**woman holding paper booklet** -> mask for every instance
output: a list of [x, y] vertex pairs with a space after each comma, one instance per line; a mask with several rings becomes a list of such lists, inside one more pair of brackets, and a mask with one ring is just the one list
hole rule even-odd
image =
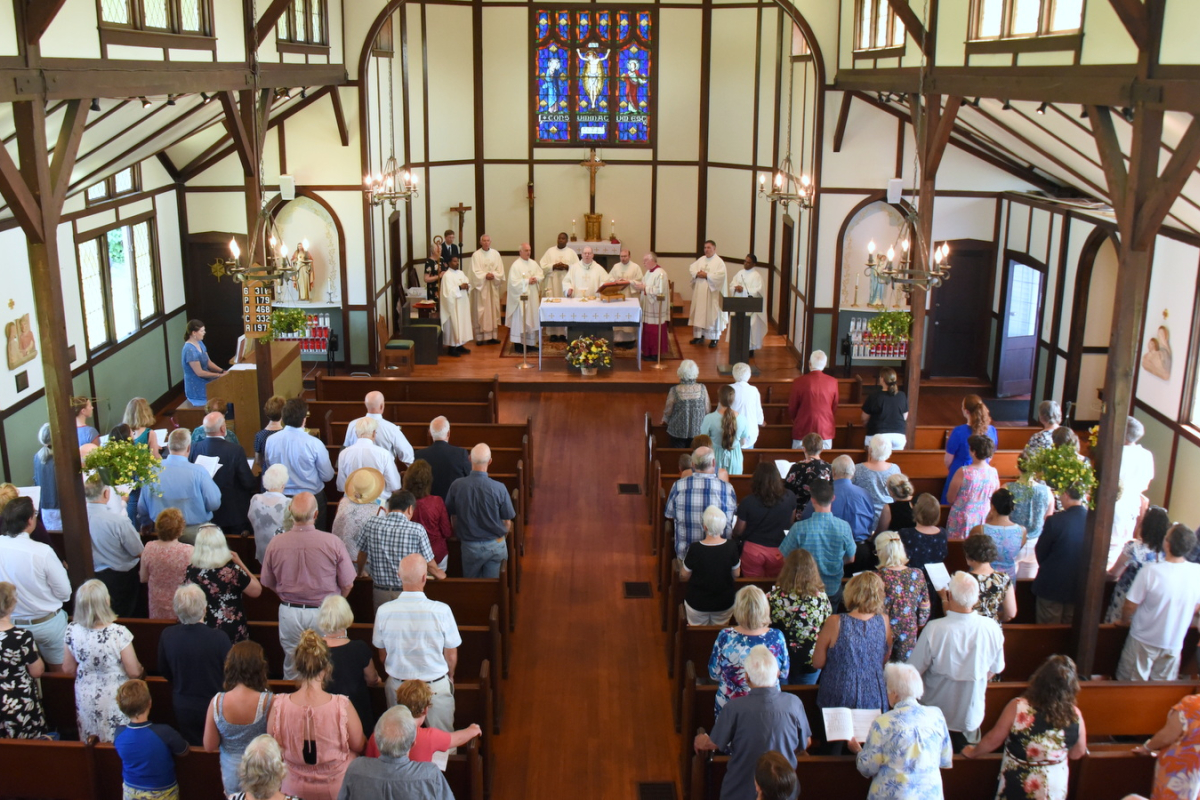
[[195, 542], [191, 563], [186, 572], [185, 579], [200, 586], [205, 592], [207, 607], [205, 624], [225, 632], [233, 644], [250, 638], [241, 596], [258, 597], [262, 591], [261, 584], [246, 567], [239, 556], [229, 550], [225, 537], [220, 528], [210, 524], [200, 526]]
[[918, 702], [925, 692], [919, 671], [907, 664], [890, 663], [884, 669], [888, 700], [893, 709], [872, 721], [864, 743], [850, 737], [846, 747], [857, 755], [856, 764], [860, 774], [873, 779], [868, 799], [942, 800], [943, 792], [940, 770], [951, 768], [953, 755], [949, 733], [943, 713], [936, 707], [922, 705]]

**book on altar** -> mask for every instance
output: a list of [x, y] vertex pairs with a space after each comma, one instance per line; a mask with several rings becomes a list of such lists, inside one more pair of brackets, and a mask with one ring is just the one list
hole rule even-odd
[[866, 741], [872, 723], [881, 713], [879, 709], [852, 709], [843, 707], [822, 709], [827, 741], [848, 741], [851, 737], [861, 743]]
[[624, 290], [631, 284], [628, 280], [620, 280], [618, 281], [611, 281], [603, 284], [598, 288], [597, 293], [602, 302], [615, 302], [625, 300]]

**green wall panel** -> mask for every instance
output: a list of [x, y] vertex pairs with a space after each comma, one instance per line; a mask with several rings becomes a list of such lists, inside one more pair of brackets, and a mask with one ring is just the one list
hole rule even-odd
[[152, 402], [165, 393], [170, 387], [163, 350], [162, 330], [155, 329], [100, 363], [93, 369], [96, 388], [96, 401], [98, 417], [105, 427], [101, 428], [104, 433], [119, 421], [129, 400], [135, 397], [142, 397]]
[[[1196, 492], [1195, 477], [1200, 471], [1200, 448], [1182, 436], [1179, 441], [1176, 458], [1170, 504], [1168, 508], [1172, 520], [1182, 522], [1189, 526], [1194, 526], [1200, 523], [1200, 492]], [[1156, 457], [1156, 472], [1166, 473], [1165, 464], [1160, 466]]]
[[[172, 385], [183, 381], [182, 366], [182, 351], [185, 335], [187, 318], [185, 313], [182, 311], [166, 321], [167, 335], [167, 343], [166, 362], [168, 370], [168, 380]], [[147, 398], [151, 400], [155, 398]]]
[[[828, 313], [814, 313], [813, 318], [813, 334], [811, 346], [809, 352], [816, 350], [822, 350], [827, 354], [829, 361], [826, 370], [833, 372], [833, 366], [840, 362], [840, 356], [830, 341], [830, 328], [832, 315]], [[809, 353], [801, 353], [801, 358], [806, 372]]]
[[5, 476], [7, 481], [19, 486], [32, 485], [32, 457], [40, 448], [37, 438], [38, 429], [47, 421], [47, 412], [44, 398], [39, 398], [7, 418], [4, 423], [6, 452], [10, 473]]

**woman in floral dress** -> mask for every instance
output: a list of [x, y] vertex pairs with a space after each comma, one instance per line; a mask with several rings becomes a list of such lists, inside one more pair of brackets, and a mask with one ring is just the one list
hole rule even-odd
[[17, 602], [17, 589], [11, 582], [0, 582], [0, 699], [0, 738], [27, 739], [43, 737], [49, 732], [35, 682], [43, 674], [45, 666], [40, 656], [32, 632], [13, 626], [11, 618]]
[[165, 508], [158, 516], [155, 522], [155, 532], [158, 539], [146, 544], [141, 557], [139, 568], [140, 581], [148, 585], [149, 609], [149, 619], [176, 619], [173, 604], [175, 590], [184, 582], [185, 575], [193, 553], [193, 546], [178, 541], [185, 528], [185, 522], [182, 512], [175, 508]]
[[1151, 800], [1192, 800], [1200, 795], [1200, 694], [1194, 694], [1184, 698], [1172, 708], [1162, 729], [1142, 745], [1134, 748], [1134, 752], [1158, 757]]
[[807, 550], [797, 549], [788, 554], [775, 585], [767, 595], [770, 609], [771, 626], [783, 632], [787, 645], [790, 664], [789, 683], [804, 685], [816, 684], [821, 671], [812, 666], [811, 659], [813, 648], [821, 627], [833, 611], [814, 558]]
[[890, 661], [906, 662], [915, 646], [919, 630], [929, 621], [931, 604], [923, 571], [906, 566], [908, 559], [898, 533], [886, 530], [875, 539], [875, 548], [878, 561], [878, 573], [884, 582], [886, 612], [893, 635]]
[[832, 480], [831, 464], [819, 458], [823, 448], [823, 440], [819, 434], [811, 433], [804, 436], [802, 443], [804, 458], [796, 462], [790, 469], [784, 481], [785, 487], [797, 496], [797, 511], [802, 510], [810, 499], [809, 487], [814, 480], [820, 479], [828, 481]]
[[750, 689], [741, 666], [752, 647], [763, 644], [777, 657], [780, 666], [779, 683], [785, 682], [789, 676], [790, 662], [787, 644], [783, 634], [778, 630], [770, 628], [770, 611], [766, 595], [757, 586], [751, 585], [738, 590], [733, 609], [734, 626], [723, 629], [718, 635], [709, 660], [709, 674], [711, 679], [718, 682], [715, 704], [715, 716], [719, 716], [725, 704], [731, 699], [748, 694]]
[[261, 585], [245, 566], [238, 555], [230, 551], [221, 529], [213, 525], [203, 525], [197, 534], [191, 564], [186, 570], [185, 579], [200, 586], [205, 592], [207, 607], [206, 624], [226, 633], [233, 644], [250, 638], [241, 596], [258, 597], [262, 590]]
[[953, 475], [947, 493], [948, 501], [952, 506], [948, 516], [947, 525], [950, 540], [964, 540], [973, 527], [984, 523], [988, 514], [992, 494], [1000, 488], [997, 470], [986, 462], [994, 453], [994, 443], [986, 436], [971, 436], [968, 440], [972, 461]]
[[963, 545], [963, 551], [969, 573], [978, 581], [980, 588], [979, 598], [975, 609], [981, 616], [986, 616], [999, 622], [1006, 622], [1014, 618], [1017, 612], [1015, 586], [1011, 577], [1003, 572], [997, 572], [992, 565], [997, 555], [996, 543], [991, 537], [983, 534], [976, 534], [969, 537]]
[[1165, 509], [1153, 505], [1146, 512], [1142, 519], [1140, 529], [1140, 537], [1127, 542], [1116, 562], [1108, 572], [1109, 580], [1116, 579], [1111, 601], [1104, 620], [1107, 623], [1117, 623], [1121, 618], [1126, 597], [1137, 575], [1145, 564], [1158, 562], [1164, 560], [1162, 544], [1170, 525], [1170, 519]]
[[1055, 655], [1048, 658], [1033, 675], [1026, 692], [1008, 703], [996, 724], [976, 745], [964, 748], [961, 755], [971, 758], [992, 752], [1003, 745], [1004, 750], [996, 800], [1063, 800], [1067, 797], [1069, 772], [1068, 761], [1082, 758], [1088, 752], [1084, 719], [1074, 703], [1080, 687], [1074, 663], [1068, 656]]

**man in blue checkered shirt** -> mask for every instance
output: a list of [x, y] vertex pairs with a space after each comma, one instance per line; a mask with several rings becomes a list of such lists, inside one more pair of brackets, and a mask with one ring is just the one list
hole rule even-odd
[[692, 456], [692, 475], [681, 479], [672, 486], [663, 515], [674, 522], [675, 530], [674, 534], [676, 555], [680, 560], [684, 559], [690, 544], [706, 537], [702, 522], [705, 509], [710, 506], [716, 506], [726, 513], [727, 520], [724, 537], [729, 538], [733, 527], [737, 505], [736, 495], [731, 485], [717, 477], [715, 454], [711, 448], [702, 447], [695, 450]]
[[826, 588], [826, 592], [835, 610], [841, 600], [844, 565], [854, 562], [856, 547], [849, 523], [833, 514], [832, 510], [835, 494], [833, 483], [818, 478], [810, 484], [811, 505], [814, 511], [811, 516], [794, 524], [780, 546], [780, 554], [785, 557], [795, 549], [805, 549], [813, 556]]

